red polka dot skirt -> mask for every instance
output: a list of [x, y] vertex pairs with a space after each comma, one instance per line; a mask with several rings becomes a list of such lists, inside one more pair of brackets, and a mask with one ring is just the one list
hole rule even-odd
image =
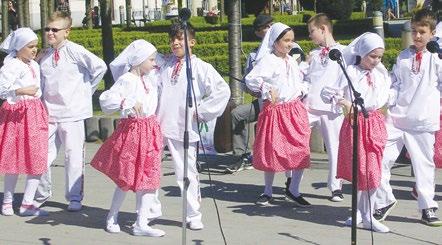
[[[368, 190], [376, 188], [379, 186], [381, 178], [381, 168], [383, 153], [387, 139], [387, 133], [385, 125], [384, 116], [380, 111], [374, 111], [369, 113], [369, 118], [364, 118], [362, 113], [359, 113], [358, 122], [358, 164], [358, 190]], [[353, 127], [349, 119], [350, 115], [345, 118], [340, 131], [338, 157], [337, 178], [341, 178], [351, 182], [352, 181]]]
[[309, 143], [311, 130], [310, 130], [306, 108], [300, 100], [293, 101], [276, 105], [266, 102], [262, 111], [259, 115], [257, 125], [257, 132], [253, 149], [253, 165], [255, 169], [264, 171], [279, 172], [288, 170], [309, 168], [310, 164], [310, 150]]
[[131, 190], [135, 192], [142, 190], [155, 190], [160, 187], [161, 163], [161, 155], [163, 147], [163, 139], [160, 127], [155, 116], [151, 116], [146, 118], [122, 118], [113, 134], [109, 137], [99, 149], [91, 162], [91, 166], [103, 173], [113, 180], [119, 188], [126, 191]]
[[19, 174], [38, 175], [47, 172], [48, 146], [48, 115], [43, 103], [40, 99], [19, 100], [16, 104], [9, 104], [6, 100], [2, 105], [0, 109], [0, 173], [5, 174]]

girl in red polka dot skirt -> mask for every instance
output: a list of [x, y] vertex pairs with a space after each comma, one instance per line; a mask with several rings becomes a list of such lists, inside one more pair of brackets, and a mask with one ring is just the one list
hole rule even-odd
[[40, 98], [42, 94], [40, 87], [40, 66], [33, 60], [37, 54], [38, 36], [29, 28], [19, 28], [8, 36], [0, 46], [1, 49], [9, 53], [5, 59], [4, 64], [0, 71], [0, 98], [5, 100], [0, 109], [0, 173], [5, 174], [4, 183], [4, 194], [2, 208], [2, 214], [6, 216], [14, 215], [13, 196], [19, 173], [27, 175], [23, 199], [18, 213], [23, 216], [36, 216], [47, 215], [47, 212], [34, 206], [33, 201], [41, 176], [47, 169], [48, 145], [48, 118], [46, 110]]
[[256, 56], [257, 64], [246, 77], [246, 84], [251, 91], [259, 93], [264, 101], [262, 110], [258, 117], [256, 138], [253, 149], [253, 167], [264, 172], [265, 186], [264, 193], [258, 198], [257, 205], [268, 205], [272, 200], [272, 189], [275, 172], [292, 171], [291, 182], [285, 193], [286, 199], [294, 202], [299, 206], [306, 206], [310, 205], [299, 192], [299, 186], [304, 168], [310, 167], [310, 150], [309, 146], [310, 132], [307, 111], [301, 99], [307, 92], [307, 87], [302, 82], [301, 72], [295, 59], [288, 55], [294, 44], [294, 31], [288, 26], [282, 23], [274, 23], [266, 34]]
[[[346, 70], [355, 88], [364, 100], [365, 107], [369, 116], [365, 119], [361, 111], [358, 116], [358, 208], [358, 224], [362, 223], [363, 227], [378, 232], [389, 232], [389, 228], [378, 221], [373, 217], [375, 200], [375, 192], [381, 181], [381, 166], [383, 153], [387, 140], [387, 134], [384, 116], [380, 109], [388, 103], [391, 80], [388, 71], [381, 62], [382, 57], [385, 49], [383, 39], [375, 33], [365, 33], [348, 45], [343, 52], [349, 66]], [[345, 108], [349, 113], [346, 117], [341, 128], [339, 141], [337, 177], [352, 182], [353, 127], [352, 102], [352, 95], [346, 77], [342, 75], [336, 90], [329, 88], [325, 89], [322, 95], [325, 101], [334, 101]], [[345, 223], [351, 225], [351, 218]]]
[[161, 164], [161, 153], [163, 146], [163, 137], [155, 113], [158, 101], [158, 87], [154, 69], [156, 53], [156, 48], [144, 40], [135, 40], [109, 65], [116, 83], [110, 89], [101, 94], [100, 103], [102, 110], [106, 113], [113, 113], [120, 110], [121, 119], [116, 130], [104, 143], [98, 151], [91, 162], [92, 166], [112, 179], [117, 186], [114, 193], [111, 207], [106, 220], [106, 231], [113, 233], [121, 232], [118, 222], [118, 213], [128, 190], [136, 193], [136, 204], [137, 220], [133, 227], [133, 235], [140, 235], [156, 237], [165, 235], [164, 231], [150, 227], [149, 222], [161, 215], [161, 205], [158, 199], [157, 191], [160, 186]]

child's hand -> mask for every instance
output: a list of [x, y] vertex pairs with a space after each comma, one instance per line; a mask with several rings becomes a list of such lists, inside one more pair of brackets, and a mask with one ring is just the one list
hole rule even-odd
[[35, 85], [31, 85], [29, 86], [20, 88], [15, 90], [15, 92], [17, 96], [22, 95], [35, 96], [39, 88]]
[[272, 88], [270, 91], [271, 98], [271, 102], [274, 104], [278, 102], [279, 98], [278, 92], [276, 91]]
[[339, 105], [343, 106], [347, 111], [351, 113], [350, 111], [352, 106], [352, 103], [349, 101], [343, 98], [341, 98], [337, 100], [338, 105]]
[[143, 108], [142, 103], [138, 102], [136, 102], [135, 107], [134, 105], [133, 109], [135, 112], [137, 117], [139, 117], [143, 115]]

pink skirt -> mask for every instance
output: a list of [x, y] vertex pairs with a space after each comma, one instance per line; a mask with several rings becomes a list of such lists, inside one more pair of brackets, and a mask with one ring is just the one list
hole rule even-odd
[[[383, 153], [387, 139], [387, 133], [385, 125], [384, 116], [380, 111], [369, 112], [369, 117], [365, 119], [361, 113], [359, 113], [358, 122], [359, 122], [358, 135], [359, 140], [358, 143], [358, 190], [368, 190], [376, 188], [379, 186], [381, 178], [381, 168]], [[340, 132], [339, 141], [337, 177], [352, 182], [352, 165], [353, 143], [353, 129], [349, 117], [345, 117]]]
[[442, 113], [440, 116], [441, 126], [440, 130], [435, 133], [435, 137], [434, 152], [434, 159], [435, 167], [438, 168], [442, 168]]
[[0, 109], [0, 173], [7, 174], [18, 174], [39, 175], [47, 172], [48, 150], [48, 114], [41, 100], [39, 99], [31, 99], [27, 100], [21, 100], [14, 104], [10, 104], [5, 100]]
[[146, 118], [125, 118], [121, 119], [115, 132], [105, 141], [96, 154], [91, 162], [91, 166], [103, 173], [115, 182], [118, 187], [125, 191], [131, 190], [135, 192], [142, 190], [157, 190], [160, 186], [161, 164], [161, 154], [163, 147], [163, 139], [160, 127], [155, 116], [151, 116]]
[[307, 111], [300, 99], [285, 103], [274, 105], [268, 102], [265, 103], [262, 111], [259, 115], [257, 125], [257, 132], [253, 149], [253, 165], [255, 169], [264, 171], [277, 172], [296, 169], [302, 169], [310, 167], [310, 149], [309, 145], [310, 135], [310, 129], [308, 120]]

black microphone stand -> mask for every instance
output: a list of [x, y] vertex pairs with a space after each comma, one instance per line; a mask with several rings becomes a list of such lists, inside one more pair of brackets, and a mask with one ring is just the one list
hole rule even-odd
[[366, 110], [364, 105], [364, 101], [360, 93], [356, 91], [349, 77], [343, 64], [342, 58], [339, 54], [339, 56], [336, 60], [340, 66], [346, 78], [351, 91], [355, 99], [352, 101], [353, 115], [353, 137], [352, 168], [352, 210], [351, 215], [352, 219], [351, 232], [351, 244], [356, 245], [357, 243], [356, 234], [357, 236], [357, 207], [358, 203], [357, 199], [358, 175], [359, 164], [358, 159], [358, 116], [359, 110], [358, 106], [360, 107], [363, 114], [364, 118], [368, 118], [368, 114]]
[[188, 170], [189, 140], [189, 118], [191, 118], [189, 115], [189, 108], [193, 108], [192, 95], [192, 69], [191, 64], [189, 47], [188, 40], [188, 34], [187, 21], [190, 16], [190, 9], [181, 9], [180, 16], [184, 29], [185, 56], [187, 85], [185, 107], [185, 128], [183, 140], [184, 155], [183, 164], [183, 171], [184, 169], [183, 178], [183, 190], [182, 194], [183, 198], [182, 215], [182, 244], [186, 244], [186, 236], [187, 224], [186, 220], [187, 214], [187, 193], [189, 186]]

